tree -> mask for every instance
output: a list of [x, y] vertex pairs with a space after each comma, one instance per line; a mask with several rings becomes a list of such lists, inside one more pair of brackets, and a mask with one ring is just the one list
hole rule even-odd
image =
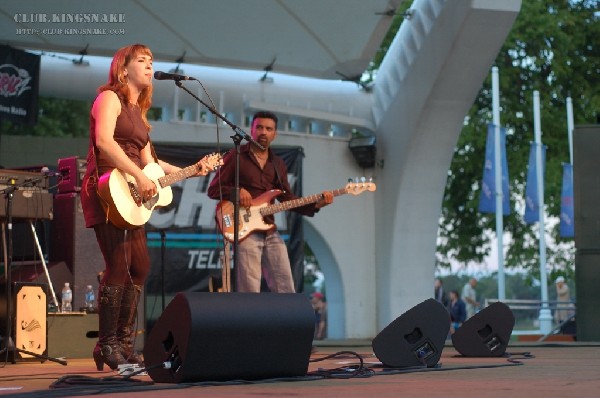
[[64, 99], [41, 97], [39, 98], [38, 123], [34, 126], [20, 125], [5, 121], [0, 122], [0, 134], [65, 137], [86, 137], [89, 133], [89, 114], [92, 102]]
[[[535, 277], [539, 272], [538, 225], [527, 225], [522, 218], [524, 194], [530, 143], [534, 140], [533, 121], [533, 90], [540, 91], [543, 143], [548, 147], [544, 196], [547, 214], [555, 219], [559, 216], [563, 162], [569, 162], [565, 103], [568, 96], [573, 97], [575, 124], [597, 124], [600, 95], [597, 89], [600, 80], [599, 23], [598, 0], [528, 0], [522, 2], [521, 12], [494, 63], [500, 70], [501, 112], [501, 124], [508, 129], [507, 144], [512, 211], [510, 216], [504, 218], [505, 232], [510, 235], [508, 251], [505, 259], [507, 268], [522, 267]], [[449, 267], [451, 262], [480, 263], [489, 255], [495, 232], [495, 215], [478, 213], [481, 178], [483, 174], [487, 125], [492, 122], [491, 76], [484, 83], [471, 109], [456, 146], [445, 191], [439, 228], [438, 263], [439, 267]], [[558, 236], [559, 224], [547, 231], [552, 238], [548, 246], [547, 264], [555, 270], [566, 267], [562, 273], [573, 274], [574, 244], [572, 239], [562, 239]], [[365, 75], [365, 82], [371, 82], [403, 19], [402, 12], [410, 7], [413, 2], [403, 2], [381, 47]]]
[[[521, 267], [536, 275], [539, 271], [538, 226], [524, 223], [518, 204], [523, 202], [530, 142], [533, 138], [533, 90], [540, 91], [543, 143], [548, 146], [544, 193], [547, 215], [555, 218], [559, 216], [562, 175], [562, 163], [569, 162], [565, 103], [568, 96], [573, 97], [575, 124], [595, 124], [600, 103], [600, 94], [597, 89], [600, 79], [600, 57], [598, 39], [600, 32], [598, 1], [527, 0], [523, 2], [521, 11], [495, 62], [500, 72], [501, 124], [508, 128], [507, 145], [512, 210], [511, 215], [504, 218], [505, 232], [511, 236], [505, 261], [507, 267]], [[447, 266], [451, 261], [468, 262], [481, 262], [490, 251], [495, 225], [495, 215], [478, 213], [480, 183], [483, 169], [487, 125], [492, 119], [491, 78], [487, 78], [468, 114], [468, 120], [457, 143], [445, 191], [439, 235], [438, 257], [440, 266]], [[572, 239], [561, 239], [558, 235], [558, 224], [548, 232], [553, 239], [548, 246], [548, 266], [555, 270], [565, 267], [568, 274], [573, 273], [574, 248]]]

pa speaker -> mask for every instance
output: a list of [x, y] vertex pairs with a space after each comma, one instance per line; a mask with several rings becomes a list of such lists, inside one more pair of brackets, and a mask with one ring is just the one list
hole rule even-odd
[[465, 356], [476, 357], [493, 357], [502, 356], [505, 352], [515, 323], [515, 319], [513, 313], [507, 305], [501, 302], [497, 302], [490, 305], [473, 316], [460, 326], [452, 336], [452, 342], [456, 350], [461, 354]]
[[[314, 311], [307, 297], [301, 294], [271, 293], [221, 293], [187, 292], [177, 294], [165, 309], [154, 325], [146, 341], [144, 355], [149, 375], [155, 382], [174, 383], [198, 381], [222, 381], [238, 379], [253, 380], [277, 377], [304, 376], [307, 372], [311, 352], [315, 321]], [[168, 367], [151, 368], [160, 363], [168, 363]]]
[[377, 358], [385, 365], [391, 367], [405, 367], [426, 365], [431, 368], [439, 361], [450, 326], [450, 317], [446, 308], [440, 303], [434, 299], [428, 299], [409, 310], [396, 319], [386, 327], [373, 339], [372, 344], [373, 351]]

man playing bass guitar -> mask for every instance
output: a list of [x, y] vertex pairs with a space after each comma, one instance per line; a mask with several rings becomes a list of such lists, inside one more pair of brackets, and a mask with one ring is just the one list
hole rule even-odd
[[[252, 138], [266, 149], [262, 150], [251, 143], [243, 145], [240, 150], [239, 184], [240, 188], [240, 213], [254, 204], [252, 200], [273, 189], [283, 191], [276, 198], [281, 202], [299, 199], [291, 191], [287, 177], [287, 168], [283, 160], [274, 154], [269, 147], [277, 136], [277, 116], [270, 112], [261, 111], [254, 114], [251, 127]], [[275, 226], [267, 230], [254, 231], [240, 239], [238, 247], [238, 264], [236, 264], [236, 291], [241, 292], [260, 292], [261, 277], [264, 277], [271, 292], [284, 293], [295, 292], [287, 249]], [[208, 197], [218, 200], [232, 200], [234, 192], [235, 168], [235, 148], [224, 156], [223, 165], [216, 173], [208, 189]], [[317, 202], [294, 208], [294, 211], [307, 216], [313, 216], [321, 208], [333, 202], [333, 193], [325, 190], [320, 196]], [[263, 220], [268, 224], [274, 224], [273, 215], [266, 215]]]

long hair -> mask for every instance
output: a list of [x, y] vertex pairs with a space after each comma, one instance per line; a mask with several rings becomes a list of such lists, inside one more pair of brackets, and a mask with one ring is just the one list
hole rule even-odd
[[[146, 55], [153, 58], [151, 51], [147, 46], [140, 44], [134, 44], [119, 49], [114, 55], [109, 72], [108, 81], [106, 84], [98, 88], [98, 93], [108, 90], [112, 90], [123, 100], [129, 104], [130, 96], [129, 86], [127, 84], [127, 79], [124, 75], [124, 70], [129, 63], [139, 55]], [[151, 107], [152, 99], [152, 83], [142, 90], [138, 98], [137, 103], [141, 110], [142, 119], [149, 130], [151, 127], [147, 119], [147, 110]]]

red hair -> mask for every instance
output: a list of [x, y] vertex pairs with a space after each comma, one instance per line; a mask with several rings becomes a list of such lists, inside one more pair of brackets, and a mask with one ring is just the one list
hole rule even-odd
[[[146, 45], [139, 44], [132, 45], [120, 48], [115, 54], [111, 63], [107, 84], [98, 88], [98, 93], [107, 90], [112, 90], [122, 99], [129, 104], [130, 96], [129, 87], [127, 84], [126, 78], [123, 73], [130, 61], [141, 55], [145, 55], [153, 58], [151, 51]], [[145, 125], [150, 129], [151, 127], [147, 119], [147, 110], [151, 107], [152, 99], [152, 84], [142, 90], [138, 98], [137, 103], [141, 110], [142, 117]]]

